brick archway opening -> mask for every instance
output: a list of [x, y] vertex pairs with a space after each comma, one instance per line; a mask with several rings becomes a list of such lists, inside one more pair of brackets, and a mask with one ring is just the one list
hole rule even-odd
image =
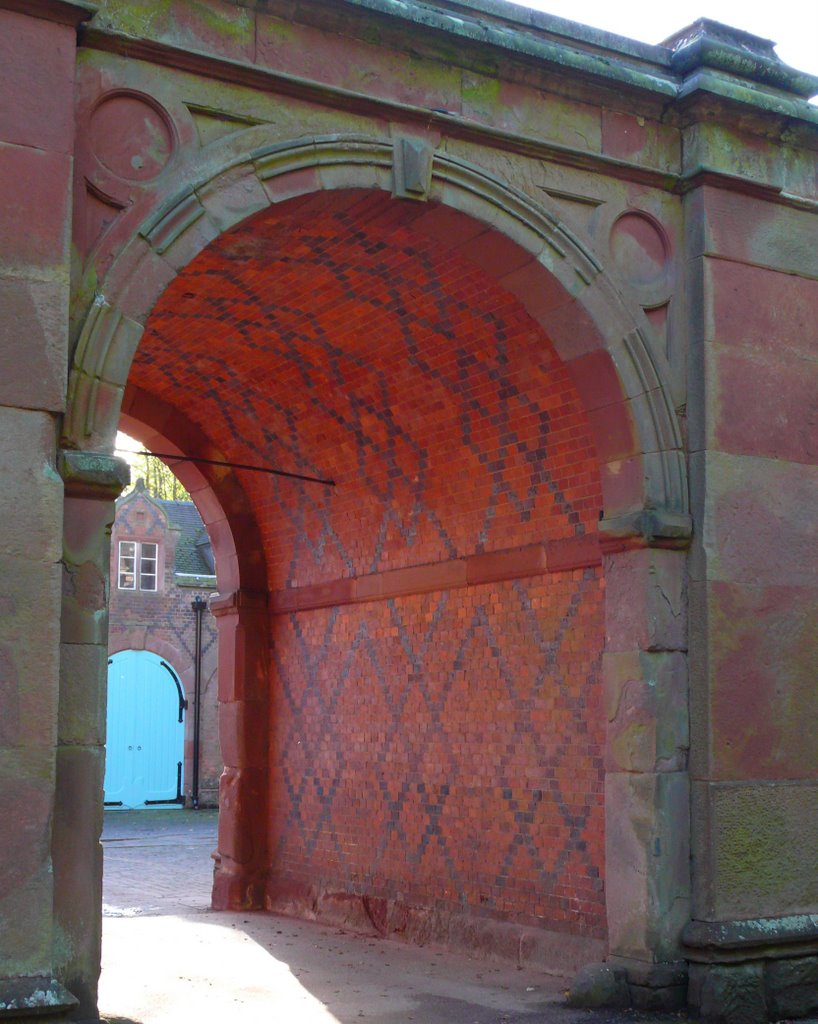
[[[166, 289], [149, 318], [130, 370], [123, 411], [146, 420], [146, 409], [161, 410], [154, 422], [186, 455], [279, 469], [334, 482], [315, 483], [244, 470], [199, 469], [213, 489], [229, 495], [227, 516], [236, 545], [236, 589], [223, 600], [242, 644], [232, 646], [232, 675], [248, 692], [225, 691], [221, 735], [226, 760], [215, 906], [256, 905], [365, 920], [382, 930], [424, 938], [490, 931], [495, 942], [519, 943], [520, 928], [560, 935], [574, 965], [603, 954], [606, 934], [602, 712], [603, 580], [597, 527], [602, 507], [600, 469], [592, 426], [574, 380], [543, 329], [486, 267], [423, 226], [430, 206], [396, 201], [384, 193], [350, 189], [282, 202], [220, 236], [197, 255]], [[252, 659], [255, 671], [238, 672], [235, 659]]]
[[206, 528], [213, 552], [218, 591], [209, 601], [209, 611], [216, 616], [217, 644], [218, 743], [223, 770], [219, 783], [219, 883], [222, 902], [244, 906], [258, 904], [263, 890], [261, 879], [266, 873], [266, 788], [261, 779], [266, 770], [266, 733], [259, 728], [250, 745], [244, 742], [247, 719], [259, 724], [268, 714], [267, 677], [269, 658], [265, 560], [263, 544], [240, 482], [234, 473], [187, 458], [187, 450], [197, 451], [204, 438], [184, 408], [140, 387], [132, 379], [121, 410], [120, 427], [150, 450], [173, 456], [165, 461], [189, 493]]
[[[205, 542], [200, 529], [217, 537], [216, 547], [210, 542], [210, 553], [219, 559], [224, 590], [229, 588], [235, 560], [235, 547], [222, 506], [205, 477], [193, 465], [178, 458], [165, 461], [183, 485], [189, 485], [198, 520], [186, 499], [167, 501], [140, 486], [117, 502], [111, 537], [110, 582], [107, 658], [125, 650], [147, 651], [166, 661], [180, 679], [186, 704], [184, 711], [185, 738], [182, 774], [184, 805], [196, 809], [216, 806], [222, 765], [218, 737], [217, 672], [218, 644], [215, 621], [207, 605], [215, 593], [214, 565], [199, 557], [194, 547]], [[157, 579], [155, 588], [144, 593], [141, 585], [131, 589], [118, 586], [119, 546], [122, 541], [156, 544]], [[123, 413], [121, 425], [125, 433], [147, 450], [182, 455], [168, 438], [132, 416]]]

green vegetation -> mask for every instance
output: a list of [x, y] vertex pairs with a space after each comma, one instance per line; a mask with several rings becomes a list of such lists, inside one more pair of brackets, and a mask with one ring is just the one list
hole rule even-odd
[[189, 494], [168, 466], [158, 458], [136, 453], [131, 460], [131, 486], [123, 493], [130, 493], [139, 479], [144, 480], [146, 492], [153, 497], [164, 500], [178, 500], [191, 501]]

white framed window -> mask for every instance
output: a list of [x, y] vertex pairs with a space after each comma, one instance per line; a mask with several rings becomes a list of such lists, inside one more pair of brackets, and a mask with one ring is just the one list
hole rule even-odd
[[158, 548], [157, 543], [129, 541], [119, 541], [118, 575], [118, 588], [124, 590], [156, 591], [158, 578]]
[[158, 555], [156, 543], [151, 543], [143, 542], [140, 546], [139, 558], [140, 576], [139, 589], [146, 591], [157, 591], [157, 567]]

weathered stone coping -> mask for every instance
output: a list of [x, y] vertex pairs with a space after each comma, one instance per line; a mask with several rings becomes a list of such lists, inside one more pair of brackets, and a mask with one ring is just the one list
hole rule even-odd
[[775, 918], [765, 918], [720, 922], [690, 921], [684, 930], [682, 937], [686, 955], [690, 961], [707, 963], [718, 962], [732, 962], [763, 957], [771, 958], [799, 956], [818, 952], [818, 914], [804, 914]]
[[[567, 71], [617, 87], [629, 87], [672, 100], [703, 92], [786, 116], [818, 123], [818, 109], [810, 106], [805, 99], [818, 93], [818, 78], [789, 67], [775, 55], [772, 41], [703, 18], [672, 36], [664, 45], [650, 46], [564, 20], [521, 10], [519, 14], [510, 6], [495, 0], [414, 3], [409, 0], [333, 0], [336, 19], [340, 5], [378, 17], [407, 23], [433, 36], [456, 37], [465, 57], [469, 46], [489, 47], [519, 61], [541, 65], [552, 70]], [[321, 1], [317, 0], [306, 6], [299, 20], [321, 21]], [[116, 36], [106, 31], [97, 35]], [[94, 44], [103, 48], [95, 35]]]
[[482, 0], [462, 0], [457, 6], [465, 12], [462, 18], [451, 15], [442, 5], [433, 11], [406, 0], [342, 0], [346, 4], [365, 8], [383, 15], [402, 18], [424, 27], [452, 34], [505, 51], [521, 59], [533, 59], [538, 63], [681, 100], [698, 93], [708, 93], [771, 113], [818, 123], [818, 110], [804, 101], [818, 94], [818, 78], [785, 65], [774, 52], [775, 42], [703, 17], [671, 36], [662, 46], [642, 45], [606, 32], [559, 19], [557, 25], [547, 16], [527, 21], [528, 32], [474, 16], [478, 13], [501, 12], [504, 22], [517, 21], [496, 1], [489, 6]]
[[790, 67], [782, 62], [774, 52], [775, 42], [706, 18], [698, 20], [664, 42], [672, 49], [671, 68], [678, 74], [686, 76], [700, 68], [714, 68], [737, 77], [768, 85], [807, 98], [818, 94], [818, 78]]
[[669, 66], [670, 60], [667, 45], [646, 43], [539, 10], [530, 9], [518, 3], [510, 3], [505, 0], [443, 0], [438, 4], [443, 9], [465, 13], [468, 17], [485, 16], [522, 29], [532, 29], [541, 33], [587, 44], [599, 49], [611, 50], [647, 61]]
[[[818, 78], [788, 67], [774, 53], [772, 41], [709, 19], [700, 19], [676, 33], [661, 45], [640, 44], [617, 35], [546, 15], [538, 17], [514, 16], [505, 4], [480, 0], [462, 0], [455, 6], [464, 13], [461, 18], [450, 12], [451, 4], [417, 4], [403, 0], [344, 0], [346, 4], [407, 20], [541, 60], [637, 85], [649, 85], [653, 76], [657, 76], [654, 87], [661, 91], [673, 91], [673, 86], [661, 73], [666, 66], [682, 77], [701, 67], [712, 67], [807, 98], [818, 93]], [[612, 51], [620, 56], [613, 64], [608, 56]], [[526, 25], [528, 32], [515, 27]]]
[[[541, 25], [532, 25], [525, 32], [506, 21], [476, 16], [479, 12], [470, 5], [460, 4], [462, 14], [456, 14], [441, 4], [418, 4], [401, 0], [342, 0], [347, 6], [363, 8], [373, 13], [410, 22], [420, 28], [439, 32], [505, 51], [513, 56], [597, 76], [627, 85], [673, 95], [675, 86], [662, 67], [663, 47], [646, 47], [647, 52], [637, 55], [631, 47], [629, 53], [619, 46], [615, 37], [603, 32], [590, 29], [577, 34], [570, 22], [563, 21], [555, 38]], [[593, 47], [587, 45], [592, 39]]]

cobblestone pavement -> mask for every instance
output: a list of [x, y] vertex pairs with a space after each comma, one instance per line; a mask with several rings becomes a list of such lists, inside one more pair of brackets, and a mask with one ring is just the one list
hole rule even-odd
[[214, 809], [192, 812], [162, 809], [139, 811], [106, 811], [102, 839], [104, 855], [103, 917], [131, 917], [139, 915], [176, 914], [186, 911], [201, 912], [209, 909], [213, 867], [211, 854], [216, 848], [217, 813]]
[[635, 1024], [640, 1021], [679, 1024], [680, 1016], [571, 1010], [562, 1005], [565, 979], [430, 948], [421, 948], [370, 935], [350, 934], [338, 928], [261, 913], [212, 913], [208, 908], [217, 815], [211, 811], [150, 810], [106, 812], [103, 840], [105, 855], [104, 891], [103, 970], [100, 986], [100, 1011], [111, 1024], [383, 1024]]

